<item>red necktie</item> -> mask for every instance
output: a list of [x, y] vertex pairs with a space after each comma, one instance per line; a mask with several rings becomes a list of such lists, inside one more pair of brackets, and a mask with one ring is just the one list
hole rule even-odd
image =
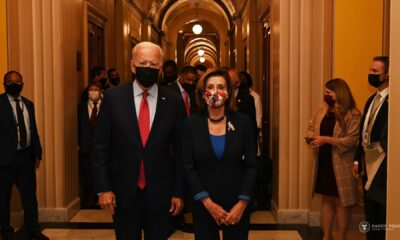
[[188, 117], [190, 117], [190, 105], [187, 93], [188, 92], [184, 91], [184, 101], [186, 112]]
[[[142, 95], [142, 99], [140, 107], [139, 116], [139, 126], [141, 138], [143, 146], [145, 146], [147, 141], [150, 130], [150, 119], [149, 106], [147, 100], [148, 93], [147, 91], [143, 91]], [[142, 158], [140, 165], [140, 168], [138, 180], [138, 187], [143, 190], [146, 184], [145, 176], [144, 163], [143, 159]]]

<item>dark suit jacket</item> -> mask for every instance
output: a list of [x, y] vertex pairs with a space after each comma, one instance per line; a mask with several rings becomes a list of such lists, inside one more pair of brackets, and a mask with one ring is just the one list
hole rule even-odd
[[[187, 176], [192, 194], [192, 196], [203, 191], [207, 191], [213, 201], [222, 206], [227, 210], [231, 209], [237, 202], [239, 195], [244, 195], [251, 196], [255, 185], [256, 177], [256, 154], [257, 148], [251, 123], [248, 117], [240, 113], [233, 112], [227, 115], [227, 128], [225, 138], [225, 147], [222, 159], [218, 160], [215, 155], [210, 139], [208, 127], [208, 121], [205, 114], [195, 114], [186, 121], [185, 126], [183, 140], [183, 159]], [[229, 127], [229, 123], [233, 126], [234, 130]]]
[[[375, 142], [379, 142], [384, 151], [387, 152], [387, 143], [388, 121], [388, 95], [377, 114], [373, 127], [372, 127], [370, 139], [371, 139], [371, 143]], [[380, 203], [381, 204], [386, 205], [387, 164], [387, 158], [385, 158], [382, 163], [375, 176], [368, 191], [365, 193], [367, 198], [371, 199]], [[359, 172], [365, 169], [364, 152], [362, 144], [363, 142], [362, 136], [362, 132], [364, 127], [365, 118], [368, 111], [369, 107], [372, 103], [375, 96], [374, 93], [368, 100], [365, 106], [364, 111], [363, 117], [360, 124], [361, 128], [360, 133], [360, 143], [357, 150], [356, 159], [359, 163]], [[365, 175], [363, 178], [363, 185], [365, 185], [367, 178]]]
[[91, 135], [91, 128], [88, 109], [88, 100], [81, 102], [78, 107], [78, 140], [79, 152], [82, 154], [86, 154], [90, 152], [92, 148], [93, 143], [93, 139]]
[[244, 113], [246, 115], [250, 117], [251, 123], [252, 128], [255, 134], [254, 136], [257, 140], [258, 132], [256, 117], [256, 112], [254, 98], [248, 93], [244, 91], [239, 89], [238, 93], [236, 97], [236, 104], [238, 112]]
[[[195, 95], [189, 94], [190, 100], [190, 109], [191, 115], [192, 115], [197, 112], [196, 106]], [[169, 84], [168, 87], [180, 95], [182, 98], [183, 100], [182, 94], [178, 85], [176, 81]], [[186, 109], [185, 110], [186, 112]]]
[[[0, 166], [5, 167], [11, 165], [14, 159], [17, 150], [18, 142], [17, 127], [12, 107], [8, 99], [8, 95], [4, 93], [0, 95], [0, 151], [1, 155], [0, 162]], [[21, 97], [28, 111], [29, 115], [30, 125], [31, 141], [32, 163], [34, 164], [36, 159], [42, 160], [42, 150], [36, 124], [35, 117], [34, 104], [29, 100], [23, 97]]]
[[147, 199], [153, 210], [164, 210], [169, 208], [171, 196], [183, 197], [183, 167], [181, 163], [180, 154], [175, 154], [172, 159], [171, 149], [176, 152], [180, 144], [182, 128], [184, 118], [183, 103], [177, 94], [165, 87], [158, 85], [158, 95], [156, 112], [146, 146], [142, 145], [135, 106], [132, 83], [112, 88], [106, 91], [98, 117], [95, 136], [93, 168], [96, 192], [112, 191], [116, 196], [117, 208], [126, 209], [131, 207], [136, 194], [140, 163], [143, 158], [144, 162]]

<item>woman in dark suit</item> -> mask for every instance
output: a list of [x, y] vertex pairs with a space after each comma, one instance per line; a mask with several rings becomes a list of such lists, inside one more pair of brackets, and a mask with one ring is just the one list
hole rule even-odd
[[194, 201], [193, 214], [196, 240], [202, 240], [219, 239], [219, 226], [223, 227], [223, 239], [236, 240], [246, 240], [248, 236], [250, 217], [250, 203], [256, 177], [256, 145], [251, 120], [245, 115], [234, 111], [235, 106], [233, 93], [229, 77], [226, 72], [217, 69], [208, 71], [200, 80], [197, 85], [196, 101], [200, 111], [187, 120], [185, 124], [183, 146], [183, 156], [185, 168]]

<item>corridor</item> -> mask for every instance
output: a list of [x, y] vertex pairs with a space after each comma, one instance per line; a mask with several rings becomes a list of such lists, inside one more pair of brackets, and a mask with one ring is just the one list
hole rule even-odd
[[[100, 209], [99, 198], [104, 192], [95, 190], [97, 172], [92, 170], [95, 149], [97, 116], [102, 114], [101, 104], [108, 92], [128, 86], [135, 89], [138, 68], [157, 69], [157, 86], [174, 89], [183, 96], [183, 105], [187, 118], [199, 114], [197, 97], [207, 103], [205, 87], [196, 85], [208, 70], [217, 68], [228, 77], [226, 102], [232, 95], [237, 109], [251, 120], [257, 150], [254, 191], [251, 196], [237, 194], [240, 200], [251, 202], [252, 211], [249, 229], [249, 240], [322, 240], [327, 200], [316, 190], [315, 179], [333, 179], [337, 194], [332, 195], [332, 206], [341, 208], [343, 182], [350, 181], [355, 192], [351, 199], [347, 239], [352, 240], [368, 239], [363, 227], [366, 220], [365, 186], [361, 179], [346, 180], [331, 163], [329, 172], [318, 172], [319, 146], [310, 135], [310, 120], [315, 121], [317, 109], [328, 102], [326, 97], [331, 89], [325, 84], [333, 79], [343, 79], [347, 85], [356, 110], [362, 115], [365, 106], [368, 113], [368, 99], [378, 91], [369, 79], [376, 56], [390, 56], [390, 63], [384, 64], [388, 94], [392, 103], [388, 108], [385, 164], [385, 201], [386, 221], [390, 228], [385, 225], [386, 240], [400, 239], [399, 219], [400, 211], [400, 196], [398, 187], [400, 162], [392, 160], [400, 157], [396, 136], [400, 133], [399, 119], [400, 81], [392, 80], [400, 78], [400, 1], [392, 0], [300, 0], [38, 0], [0, 0], [0, 73], [4, 79], [0, 92], [13, 101], [6, 83], [9, 79], [5, 73], [15, 70], [23, 77], [21, 96], [33, 101], [38, 135], [43, 150], [40, 165], [36, 170], [36, 190], [40, 230], [52, 240], [116, 240], [112, 212]], [[24, 210], [18, 188], [13, 186], [10, 203], [11, 225], [16, 231], [15, 239], [27, 239], [24, 226]], [[133, 49], [143, 42], [152, 42], [160, 47], [160, 66], [146, 66], [137, 60]], [[194, 240], [192, 213], [186, 208], [182, 225], [171, 227], [171, 240]], [[109, 134], [110, 147], [123, 148], [130, 134], [119, 122], [115, 127], [122, 137]], [[143, 141], [139, 116], [142, 110], [134, 95], [135, 105], [131, 109], [138, 124], [138, 144], [144, 149], [140, 156], [144, 159], [147, 135]], [[208, 124], [226, 121], [226, 134], [234, 132], [235, 128], [224, 109], [221, 119], [213, 118], [206, 110]], [[16, 104], [14, 118], [17, 128], [17, 153], [22, 150], [18, 108]], [[332, 217], [332, 239], [340, 239], [337, 215]], [[166, 180], [171, 174], [169, 165], [161, 165], [165, 168], [158, 171]], [[151, 106], [148, 111], [150, 127], [156, 113]], [[203, 191], [191, 196], [188, 192], [185, 201], [200, 201], [195, 197]], [[154, 123], [171, 132], [167, 121]], [[220, 136], [210, 133], [210, 150], [217, 148], [211, 138]], [[244, 97], [239, 97], [244, 91], [251, 101], [251, 111]], [[171, 140], [169, 147], [171, 159], [175, 159], [173, 145]], [[335, 115], [334, 124], [342, 124], [343, 119]], [[91, 99], [91, 91], [98, 91], [98, 99]], [[139, 170], [131, 168], [133, 176], [142, 174]], [[115, 115], [116, 107], [112, 106], [108, 110]], [[139, 192], [148, 193], [137, 183]], [[183, 121], [179, 134], [185, 134]], [[338, 138], [350, 134], [346, 129]], [[350, 149], [355, 152], [360, 140]], [[245, 143], [250, 140], [240, 136], [240, 140]], [[0, 125], [6, 126], [3, 119], [0, 115]], [[164, 95], [160, 96], [161, 101], [167, 102]], [[334, 102], [328, 111], [334, 112]], [[2, 138], [0, 142], [5, 144], [9, 141]], [[353, 166], [353, 155], [348, 165]], [[242, 160], [246, 160], [245, 153], [241, 154]], [[0, 159], [0, 170], [4, 170]], [[6, 154], [0, 151], [0, 158]], [[191, 181], [185, 178], [185, 185]]]

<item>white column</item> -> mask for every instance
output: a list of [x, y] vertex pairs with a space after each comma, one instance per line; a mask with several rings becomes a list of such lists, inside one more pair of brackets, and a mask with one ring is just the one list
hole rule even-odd
[[272, 0], [271, 5], [272, 28], [271, 65], [272, 93], [272, 151], [273, 159], [278, 160], [273, 163], [274, 168], [272, 209], [279, 223], [310, 223], [311, 183], [311, 150], [304, 141], [308, 121], [316, 107], [321, 102], [324, 77], [324, 24], [325, 8], [324, 1], [314, 0]]
[[[398, 174], [400, 167], [400, 154], [399, 145], [400, 127], [398, 123], [400, 116], [399, 106], [400, 100], [400, 47], [398, 43], [400, 42], [400, 29], [398, 23], [400, 20], [400, 2], [395, 0], [391, 0], [391, 7], [390, 46], [390, 85], [389, 102], [390, 100], [389, 109], [389, 128], [388, 135], [389, 133], [388, 146], [388, 166], [387, 164], [388, 171], [387, 194], [387, 224], [389, 224], [386, 234], [388, 240], [395, 240], [400, 239], [400, 192], [400, 174]], [[390, 224], [394, 224], [392, 229], [390, 228]]]

